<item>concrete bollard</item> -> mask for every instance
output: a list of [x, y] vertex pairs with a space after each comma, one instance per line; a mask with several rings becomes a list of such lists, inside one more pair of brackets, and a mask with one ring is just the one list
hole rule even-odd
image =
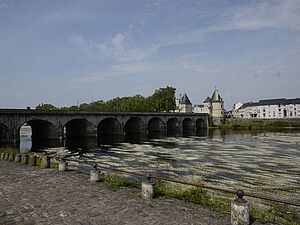
[[58, 164], [58, 168], [60, 172], [67, 171], [67, 165], [68, 167], [67, 162], [63, 161], [59, 161]]
[[23, 154], [21, 159], [21, 163], [26, 164], [28, 164], [28, 160], [29, 162], [28, 157], [29, 159], [28, 155], [29, 154]]
[[237, 190], [236, 194], [237, 196], [237, 198], [232, 202], [231, 207], [231, 224], [234, 225], [249, 225], [250, 223], [250, 203], [243, 199], [244, 193], [242, 190]]
[[10, 153], [9, 156], [9, 161], [12, 162], [13, 162], [15, 158], [15, 154], [14, 153]]
[[5, 153], [1, 153], [1, 160], [4, 160], [5, 158]]
[[98, 182], [103, 180], [104, 178], [103, 174], [100, 172], [102, 171], [100, 171], [95, 168], [91, 170], [90, 171], [90, 181], [93, 182]]
[[36, 166], [36, 155], [29, 155], [28, 160], [28, 165], [31, 166]]
[[50, 157], [48, 156], [42, 156], [40, 164], [40, 168], [43, 169], [50, 168]]
[[5, 155], [4, 160], [8, 161], [9, 159], [9, 153], [5, 153]]
[[154, 195], [153, 184], [151, 182], [151, 177], [149, 174], [146, 178], [148, 179], [142, 182], [142, 197], [145, 199], [152, 199]]
[[17, 163], [21, 162], [21, 154], [16, 154], [15, 159], [16, 164]]

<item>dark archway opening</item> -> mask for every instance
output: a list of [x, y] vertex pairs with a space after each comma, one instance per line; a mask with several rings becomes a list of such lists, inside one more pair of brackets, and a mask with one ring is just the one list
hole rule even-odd
[[0, 124], [0, 147], [2, 147], [6, 146], [6, 145], [8, 142], [8, 129], [4, 124]]
[[182, 134], [182, 128], [180, 123], [178, 119], [174, 118], [172, 118], [167, 121], [167, 135], [170, 136], [181, 136]]
[[196, 128], [194, 122], [193, 123], [192, 119], [188, 118], [185, 118], [183, 121], [182, 125], [183, 127], [183, 135], [186, 136], [191, 136], [196, 134]]
[[60, 146], [60, 130], [53, 125], [53, 124], [48, 121], [42, 120], [31, 120], [21, 125], [19, 129], [20, 143], [20, 151], [23, 152], [34, 151], [44, 149], [42, 148], [56, 147]]
[[146, 132], [145, 125], [141, 118], [137, 117], [133, 117], [129, 119], [128, 119], [124, 127], [125, 137], [125, 141], [127, 142], [134, 143], [138, 143], [142, 142], [146, 140]]
[[64, 145], [70, 150], [77, 150], [79, 149], [86, 150], [97, 147], [97, 128], [94, 127], [90, 122], [85, 119], [73, 119], [66, 123], [66, 124], [64, 128], [64, 136], [65, 140]]
[[100, 122], [97, 129], [98, 143], [99, 145], [104, 144], [109, 144], [120, 143], [124, 141], [124, 135], [122, 126], [118, 120], [114, 118], [106, 118]]
[[197, 136], [202, 136], [200, 137], [208, 136], [208, 128], [204, 120], [202, 119], [197, 119], [196, 122], [196, 132]]
[[148, 134], [148, 138], [152, 139], [157, 138], [164, 138], [166, 133], [166, 129], [165, 124], [160, 118], [156, 117], [150, 119], [147, 126]]

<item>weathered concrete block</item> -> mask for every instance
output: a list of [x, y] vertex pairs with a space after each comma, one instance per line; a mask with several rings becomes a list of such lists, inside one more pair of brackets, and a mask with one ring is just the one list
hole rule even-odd
[[68, 167], [67, 162], [63, 161], [59, 161], [58, 163], [58, 167], [59, 171], [63, 172], [61, 171], [67, 171], [67, 165]]
[[43, 169], [50, 168], [50, 157], [48, 156], [42, 156], [40, 164], [40, 168]]
[[4, 160], [8, 161], [9, 159], [9, 153], [5, 153]]
[[9, 161], [13, 162], [15, 158], [15, 154], [14, 153], [10, 153], [9, 156]]
[[96, 169], [92, 169], [91, 171], [90, 169], [90, 181], [93, 182], [98, 182], [103, 180], [104, 178], [103, 172], [102, 174], [101, 171], [100, 171]]
[[246, 202], [239, 202], [236, 200], [234, 200], [231, 205], [231, 224], [234, 225], [249, 225], [250, 223], [250, 203], [245, 201]]
[[16, 154], [15, 157], [15, 162], [17, 163], [21, 162], [21, 154]]
[[31, 166], [36, 166], [36, 155], [29, 155], [28, 160], [28, 165]]
[[1, 153], [1, 160], [4, 160], [5, 158], [5, 153]]
[[23, 154], [21, 159], [21, 163], [26, 164], [28, 164], [28, 160], [29, 162], [28, 158], [29, 158], [27, 154]]
[[154, 195], [153, 186], [153, 184], [151, 182], [147, 181], [143, 181], [142, 184], [142, 197], [145, 199], [152, 199]]

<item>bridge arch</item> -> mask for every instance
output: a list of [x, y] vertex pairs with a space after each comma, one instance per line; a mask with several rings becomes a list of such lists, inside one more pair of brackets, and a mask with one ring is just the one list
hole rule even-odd
[[82, 118], [78, 118], [76, 119], [72, 119], [67, 122], [64, 127], [65, 127], [65, 137], [96, 137], [97, 133], [97, 127], [95, 128], [93, 124], [87, 120]]
[[0, 143], [8, 142], [8, 129], [6, 125], [2, 124], [0, 124]]
[[182, 129], [180, 121], [176, 118], [170, 118], [167, 122], [167, 134], [177, 134], [181, 133]]
[[157, 117], [155, 117], [151, 118], [148, 122], [147, 127], [148, 132], [165, 132], [165, 124], [163, 120], [161, 118]]
[[194, 134], [196, 130], [194, 121], [190, 118], [186, 118], [182, 121], [183, 133], [185, 135], [192, 135]]
[[124, 128], [125, 134], [133, 134], [144, 133], [145, 131], [145, 125], [143, 121], [140, 117], [130, 117], [126, 122]]
[[109, 117], [111, 118], [106, 118], [101, 121], [98, 125], [97, 130], [98, 141], [101, 143], [111, 143], [122, 142], [123, 140], [123, 128], [119, 120], [115, 118]]
[[59, 139], [60, 135], [60, 132], [54, 124], [46, 120], [38, 119], [34, 119], [25, 122], [20, 125], [18, 129], [20, 135], [21, 128], [24, 126], [30, 126], [31, 130], [31, 138], [34, 139]]
[[196, 120], [196, 131], [198, 132], [202, 130], [207, 128], [207, 125], [204, 119], [200, 118]]

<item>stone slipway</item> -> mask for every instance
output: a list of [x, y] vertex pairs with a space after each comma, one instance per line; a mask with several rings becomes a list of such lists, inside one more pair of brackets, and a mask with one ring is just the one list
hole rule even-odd
[[225, 225], [230, 224], [230, 215], [225, 215], [212, 212], [197, 205], [190, 204], [177, 200], [160, 198], [151, 200], [145, 200], [140, 197], [139, 190], [133, 189], [122, 188], [114, 192], [108, 189], [101, 183], [92, 184], [88, 180], [89, 176], [76, 172], [59, 172], [55, 169], [48, 169], [42, 170], [37, 167], [30, 167], [26, 165], [3, 161], [0, 161], [0, 225], [6, 225], [21, 224], [19, 225], [48, 224], [96, 225], [103, 224], [107, 225], [114, 224], [159, 224], [168, 225], [181, 224]]

